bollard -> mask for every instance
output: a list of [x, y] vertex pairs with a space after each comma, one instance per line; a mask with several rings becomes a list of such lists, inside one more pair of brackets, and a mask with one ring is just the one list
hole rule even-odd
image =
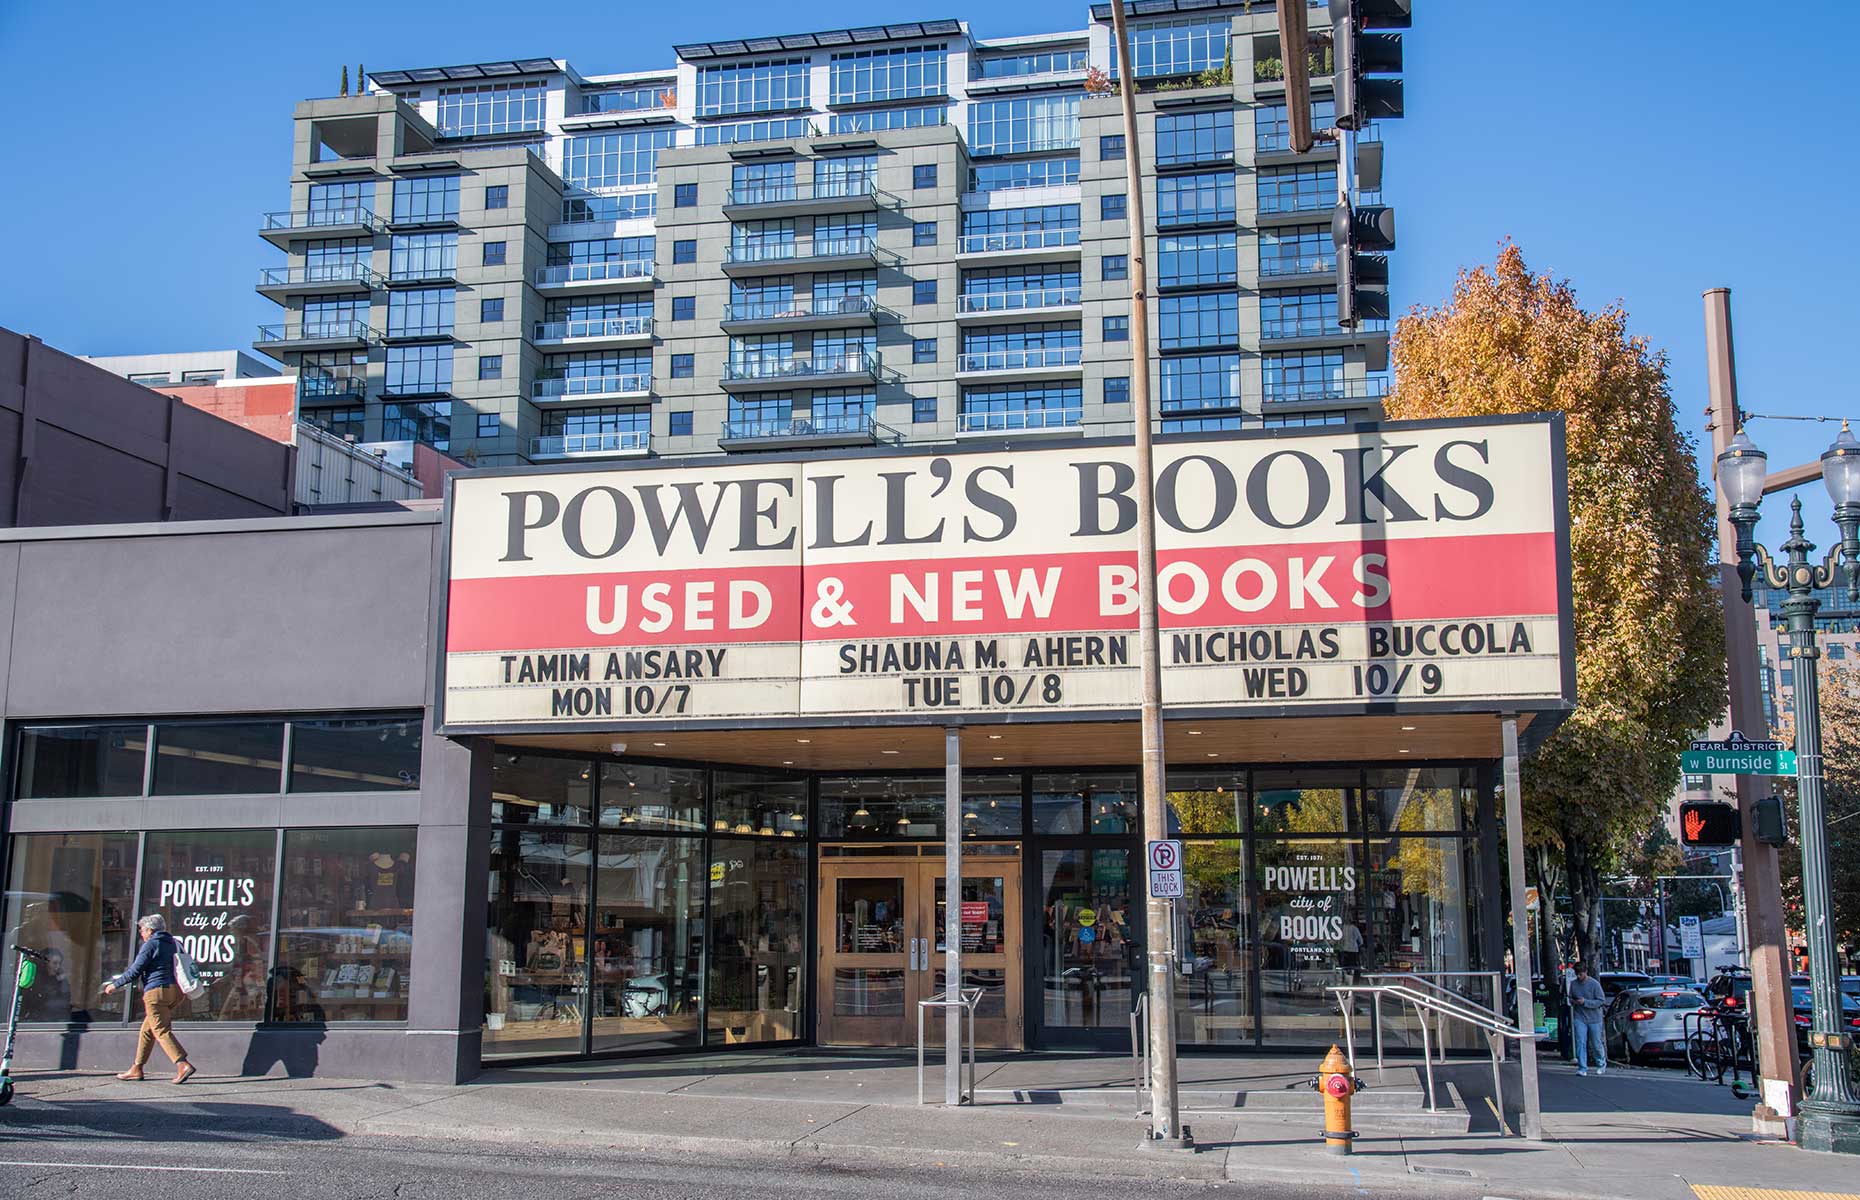
[[1357, 1135], [1351, 1127], [1351, 1113], [1352, 1097], [1362, 1086], [1354, 1076], [1352, 1067], [1339, 1047], [1334, 1045], [1320, 1067], [1320, 1074], [1312, 1080], [1312, 1086], [1323, 1094], [1325, 1118], [1324, 1138], [1327, 1152], [1340, 1155], [1352, 1153], [1352, 1144]]

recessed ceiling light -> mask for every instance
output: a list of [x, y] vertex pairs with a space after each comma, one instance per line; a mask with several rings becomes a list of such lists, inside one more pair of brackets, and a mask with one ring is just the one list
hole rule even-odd
[[1004, 761], [1004, 756], [998, 755], [993, 756], [993, 761]]
[[1196, 729], [1191, 729], [1186, 731], [1191, 736], [1201, 736], [1203, 731]]
[[811, 738], [797, 738], [796, 740], [798, 744], [811, 744]]
[[1399, 753], [1404, 754], [1408, 754], [1412, 752], [1408, 749], [1404, 748], [1399, 749]]
[[793, 760], [782, 760], [782, 765], [793, 765]]
[[1206, 756], [1211, 758], [1218, 757], [1218, 752], [1207, 752]]
[[899, 751], [895, 749], [883, 749], [880, 753], [888, 755], [895, 755], [899, 753]]
[[1004, 736], [997, 733], [992, 733], [986, 736], [991, 740], [1000, 740]]
[[667, 746], [667, 743], [663, 742], [656, 742], [652, 743], [655, 747], [663, 748]]
[[1402, 731], [1414, 731], [1417, 727], [1413, 725], [1404, 725], [1400, 727]]

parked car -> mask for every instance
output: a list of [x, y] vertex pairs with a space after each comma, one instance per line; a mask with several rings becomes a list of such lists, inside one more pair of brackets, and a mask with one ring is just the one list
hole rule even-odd
[[1617, 994], [1604, 1013], [1604, 1033], [1609, 1053], [1637, 1063], [1658, 1057], [1684, 1053], [1685, 1016], [1705, 1006], [1705, 997], [1696, 990], [1631, 988]]
[[1659, 988], [1696, 989], [1699, 982], [1689, 975], [1664, 975], [1656, 974], [1649, 977], [1649, 986]]
[[1602, 986], [1605, 996], [1614, 997], [1623, 991], [1632, 988], [1644, 988], [1652, 985], [1652, 978], [1645, 973], [1633, 972], [1602, 972], [1597, 977]]
[[1705, 987], [1704, 994], [1710, 1006], [1729, 1011], [1748, 1011], [1749, 997], [1753, 985], [1751, 975], [1747, 968], [1727, 966], [1719, 968], [1719, 972]]
[[[1808, 986], [1799, 985], [1791, 987], [1791, 998], [1799, 1052], [1805, 1055], [1809, 1053], [1808, 1036], [1813, 1024], [1811, 991]], [[1860, 1033], [1860, 999], [1843, 991], [1840, 998], [1841, 1006], [1841, 1020], [1852, 1032]]]

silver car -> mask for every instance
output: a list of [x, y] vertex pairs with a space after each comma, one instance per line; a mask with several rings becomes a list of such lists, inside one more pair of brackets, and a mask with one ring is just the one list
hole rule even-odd
[[1633, 988], [1618, 993], [1605, 1011], [1604, 1020], [1606, 1042], [1610, 1056], [1639, 1062], [1665, 1055], [1683, 1055], [1685, 1048], [1685, 1016], [1704, 1007], [1706, 1001], [1698, 991], [1673, 988]]

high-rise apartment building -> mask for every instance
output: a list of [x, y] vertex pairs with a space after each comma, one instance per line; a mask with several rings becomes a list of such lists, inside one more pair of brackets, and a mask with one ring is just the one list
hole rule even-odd
[[[960, 20], [941, 20], [678, 45], [666, 69], [585, 77], [564, 60], [532, 59], [370, 73], [365, 94], [298, 104], [289, 207], [263, 216], [261, 234], [286, 255], [257, 285], [285, 309], [255, 344], [298, 370], [303, 419], [370, 441], [425, 440], [477, 464], [1003, 437], [1130, 432], [1126, 153], [1141, 153], [1149, 223], [1155, 386], [1163, 431], [1341, 423], [1377, 414], [1388, 356], [1385, 327], [1338, 328], [1330, 216], [1337, 199], [1337, 147], [1290, 152], [1275, 15], [1268, 5], [1146, 0], [1131, 24], [1141, 130], [1127, 147], [1118, 102], [1102, 81], [1116, 76], [1108, 5], [1094, 6], [1083, 30], [981, 40]], [[1358, 197], [1376, 202], [1382, 149], [1373, 127], [1358, 136]], [[1329, 124], [1328, 63], [1314, 61], [1314, 121]]]

